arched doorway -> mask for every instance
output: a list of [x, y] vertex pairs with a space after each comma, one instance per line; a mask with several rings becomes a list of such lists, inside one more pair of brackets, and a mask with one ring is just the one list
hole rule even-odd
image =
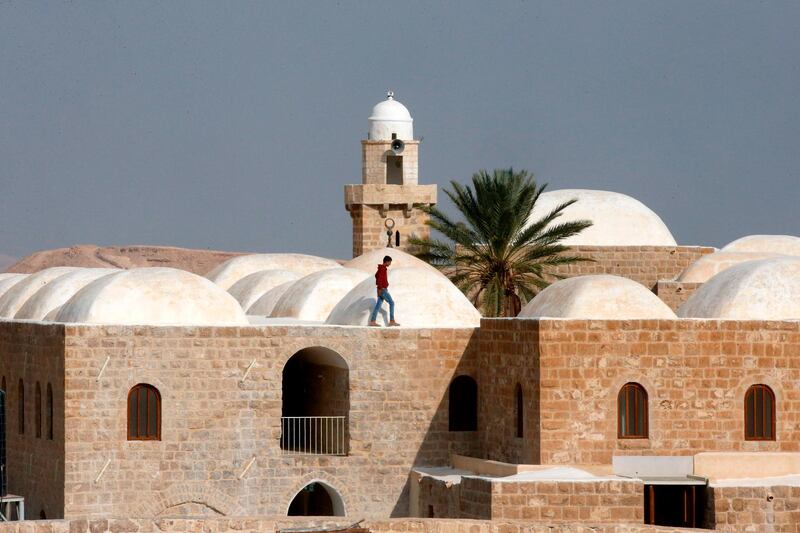
[[288, 516], [345, 516], [344, 504], [341, 497], [336, 490], [324, 483], [316, 481], [307, 485], [296, 494], [290, 504], [288, 511]]
[[297, 352], [285, 364], [282, 377], [282, 422], [281, 447], [284, 452], [330, 455], [346, 455], [348, 443], [349, 387], [349, 368], [344, 359], [335, 351], [321, 347], [310, 347]]

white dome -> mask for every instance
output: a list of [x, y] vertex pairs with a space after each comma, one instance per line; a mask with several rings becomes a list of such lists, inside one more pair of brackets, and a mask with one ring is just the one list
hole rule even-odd
[[273, 254], [255, 254], [236, 257], [222, 263], [205, 276], [226, 290], [239, 280], [253, 273], [265, 270], [285, 270], [296, 273], [301, 277], [317, 271], [342, 267], [337, 262], [330, 259], [301, 254], [281, 253]]
[[262, 316], [266, 317], [270, 316], [279, 300], [283, 295], [297, 280], [293, 280], [277, 286], [265, 293], [246, 310], [248, 315]]
[[375, 105], [369, 118], [369, 140], [392, 140], [392, 134], [396, 134], [397, 138], [403, 140], [413, 140], [413, 120], [407, 108], [393, 97], [393, 93], [388, 92], [387, 99]]
[[169, 268], [138, 268], [110, 274], [88, 284], [63, 305], [55, 318], [57, 322], [136, 325], [209, 325], [222, 326], [249, 325], [246, 317], [237, 301], [221, 288], [205, 278], [186, 271]]
[[15, 285], [24, 279], [29, 275], [27, 274], [0, 274], [1, 278], [0, 279], [0, 298], [9, 290]]
[[[396, 305], [396, 320], [404, 326], [420, 328], [453, 327], [476, 327], [480, 325], [480, 314], [459, 289], [445, 277], [433, 272], [428, 268], [395, 268], [389, 268], [390, 293]], [[355, 287], [337, 304], [326, 321], [329, 324], [366, 326], [371, 312], [376, 302], [376, 287], [374, 278], [370, 276]], [[384, 303], [381, 312], [378, 316], [378, 323], [386, 325], [389, 320], [388, 304]]]
[[297, 281], [284, 293], [276, 304], [270, 316], [275, 317], [287, 317], [310, 321], [325, 321], [333, 308], [350, 290], [364, 280], [372, 277], [369, 273], [358, 269], [340, 268], [311, 274]]
[[687, 267], [678, 278], [677, 281], [689, 283], [703, 283], [719, 273], [731, 267], [744, 262], [774, 257], [780, 257], [780, 254], [760, 252], [736, 252], [720, 251], [712, 254], [704, 255]]
[[562, 216], [554, 221], [554, 225], [576, 220], [591, 220], [593, 225], [580, 233], [561, 242], [566, 245], [609, 246], [676, 246], [676, 242], [669, 230], [659, 216], [638, 200], [621, 193], [595, 190], [573, 189], [565, 189], [546, 192], [541, 194], [529, 219], [528, 225], [544, 217], [559, 205], [576, 197], [578, 201], [562, 211]]
[[375, 250], [369, 251], [345, 263], [343, 267], [363, 270], [371, 274], [375, 274], [378, 265], [382, 263], [385, 256], [392, 256], [392, 264], [391, 269], [404, 268], [419, 268], [428, 269], [443, 276], [439, 270], [424, 261], [396, 248], [382, 248]]
[[238, 281], [229, 288], [228, 292], [237, 299], [243, 309], [247, 310], [253, 303], [270, 290], [282, 284], [300, 279], [298, 274], [285, 270], [264, 270], [246, 276]]
[[800, 319], [800, 257], [777, 257], [746, 262], [727, 269], [713, 277], [701, 286], [678, 310], [678, 316], [686, 318], [701, 318], [777, 320]]
[[120, 271], [119, 269], [103, 268], [82, 268], [82, 269], [62, 275], [41, 288], [32, 296], [28, 299], [15, 315], [15, 319], [22, 319], [43, 320], [49, 313], [58, 308], [71, 298], [75, 293], [90, 283], [104, 276]]
[[29, 275], [4, 293], [0, 299], [0, 317], [7, 318], [13, 318], [19, 310], [27, 301], [31, 297], [40, 289], [55, 279], [65, 274], [76, 271], [81, 269], [75, 267], [51, 267]]
[[524, 307], [518, 316], [522, 318], [540, 318], [544, 317], [582, 319], [673, 319], [677, 316], [663, 301], [642, 285], [630, 279], [611, 275], [590, 275], [570, 278], [557, 281], [542, 291]]
[[800, 237], [785, 235], [752, 235], [743, 237], [733, 241], [721, 249], [721, 251], [730, 252], [751, 252], [770, 253], [795, 256], [800, 256]]

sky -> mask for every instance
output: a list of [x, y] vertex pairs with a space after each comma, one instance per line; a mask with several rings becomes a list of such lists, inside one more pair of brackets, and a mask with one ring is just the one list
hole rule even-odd
[[144, 244], [259, 252], [293, 251], [346, 259], [351, 250], [351, 223], [343, 202], [343, 185], [360, 182], [361, 146], [371, 109], [391, 88], [411, 112], [420, 146], [420, 182], [447, 187], [451, 179], [465, 183], [476, 170], [510, 167], [529, 170], [551, 189], [582, 188], [617, 191], [637, 198], [659, 214], [680, 244], [721, 246], [746, 234], [800, 234], [800, 2], [694, 1], [406, 2], [177, 2], [0, 2], [0, 253], [20, 257], [37, 250], [81, 244], [115, 245]]

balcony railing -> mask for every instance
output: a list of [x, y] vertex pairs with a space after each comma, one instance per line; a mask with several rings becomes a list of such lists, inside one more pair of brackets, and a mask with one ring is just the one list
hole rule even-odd
[[281, 417], [282, 430], [281, 437], [281, 448], [285, 454], [347, 455], [347, 421], [345, 416], [309, 416], [307, 417]]

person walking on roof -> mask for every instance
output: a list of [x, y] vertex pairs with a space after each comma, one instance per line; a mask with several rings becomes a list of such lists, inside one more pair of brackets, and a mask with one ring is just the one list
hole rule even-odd
[[392, 258], [386, 255], [383, 259], [383, 263], [377, 266], [377, 271], [375, 275], [377, 290], [377, 301], [370, 316], [369, 326], [380, 326], [376, 321], [377, 315], [381, 308], [383, 301], [388, 302], [389, 306], [390, 317], [389, 326], [399, 326], [400, 324], [395, 321], [394, 310], [394, 302], [388, 290], [389, 283], [388, 280], [388, 268], [392, 262]]

